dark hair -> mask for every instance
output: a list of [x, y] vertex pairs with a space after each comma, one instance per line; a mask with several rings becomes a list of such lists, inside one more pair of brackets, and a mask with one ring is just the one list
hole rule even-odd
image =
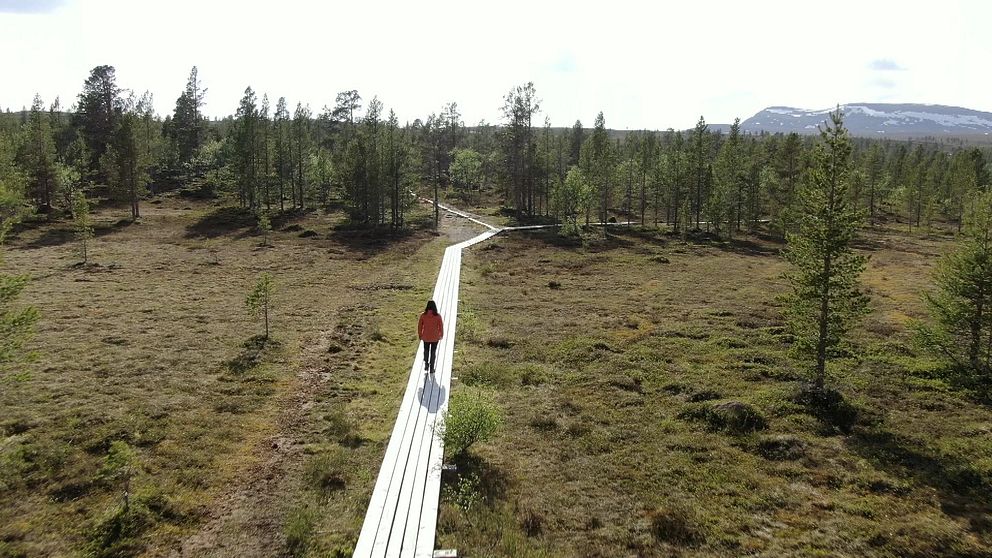
[[429, 311], [436, 315], [440, 315], [439, 314], [436, 304], [433, 300], [429, 300], [427, 303], [426, 307], [424, 312], [426, 313]]

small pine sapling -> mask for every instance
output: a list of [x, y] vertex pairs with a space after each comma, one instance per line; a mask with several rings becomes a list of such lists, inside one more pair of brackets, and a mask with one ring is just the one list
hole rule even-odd
[[88, 263], [89, 241], [94, 237], [94, 231], [90, 214], [90, 208], [89, 203], [83, 191], [79, 188], [73, 195], [72, 211], [73, 215], [74, 230], [76, 238], [79, 243], [79, 252], [83, 264]]
[[104, 480], [113, 484], [119, 484], [122, 494], [123, 508], [125, 513], [130, 509], [131, 481], [137, 475], [139, 468], [139, 461], [136, 451], [126, 442], [118, 440], [112, 442], [107, 455], [99, 471], [99, 476]]
[[258, 229], [262, 236], [262, 246], [270, 246], [270, 237], [272, 230], [271, 220], [267, 212], [260, 212], [258, 216]]
[[248, 294], [246, 298], [246, 306], [250, 315], [254, 318], [263, 317], [264, 321], [264, 337], [267, 341], [269, 337], [269, 316], [272, 304], [272, 299], [274, 291], [274, 283], [271, 275], [267, 272], [261, 274], [253, 288]]

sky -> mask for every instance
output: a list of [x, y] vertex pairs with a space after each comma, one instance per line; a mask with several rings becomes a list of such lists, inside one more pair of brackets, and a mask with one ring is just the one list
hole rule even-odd
[[501, 0], [489, 2], [458, 0], [346, 2], [177, 0], [0, 0], [0, 108], [29, 107], [36, 92], [48, 103], [60, 96], [63, 106], [72, 104], [93, 66], [114, 65], [120, 87], [154, 94], [157, 113], [170, 114], [194, 64], [207, 91], [205, 113], [214, 118], [233, 113], [247, 85], [273, 102], [283, 95], [291, 106], [308, 103], [315, 113], [333, 103], [337, 92], [356, 88], [366, 101], [376, 96], [404, 122], [424, 117], [454, 100], [467, 124], [500, 122], [502, 99], [511, 88], [533, 80], [541, 105], [540, 122], [547, 115], [554, 126], [569, 126], [578, 118], [588, 127], [601, 110], [610, 129], [690, 128], [702, 114], [712, 124], [744, 119], [769, 105], [819, 109], [850, 102], [913, 102], [953, 105], [992, 112], [992, 32], [992, 1], [729, 1], [695, 0], [677, 2]]

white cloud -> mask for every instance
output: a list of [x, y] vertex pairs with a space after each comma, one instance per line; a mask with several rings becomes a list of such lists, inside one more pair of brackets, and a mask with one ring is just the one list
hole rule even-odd
[[[28, 105], [36, 91], [48, 102], [59, 94], [65, 106], [73, 101], [90, 69], [100, 64], [114, 64], [121, 86], [154, 92], [159, 112], [170, 113], [193, 64], [209, 90], [206, 111], [213, 116], [232, 114], [246, 85], [275, 99], [284, 95], [293, 107], [299, 99], [318, 111], [344, 89], [358, 89], [367, 100], [376, 94], [405, 121], [438, 111], [446, 101], [457, 101], [467, 122], [497, 121], [503, 96], [513, 86], [532, 80], [554, 125], [569, 125], [578, 118], [588, 125], [601, 109], [611, 127], [691, 127], [701, 113], [711, 122], [729, 122], [771, 105], [826, 107], [838, 103], [888, 100], [951, 104], [992, 111], [987, 93], [992, 89], [992, 74], [980, 71], [992, 57], [991, 43], [980, 22], [992, 21], [992, 4], [966, 1], [941, 4], [941, 24], [933, 22], [933, 4], [920, 2], [703, 2], [675, 4], [618, 0], [605, 4], [508, 0], [494, 4], [447, 0], [416, 2], [339, 3], [164, 0], [69, 0], [58, 9], [44, 14], [0, 13], [0, 49], [7, 55], [0, 90], [0, 107]], [[894, 86], [882, 88], [871, 62], [888, 59], [909, 70], [884, 73]]]
[[877, 71], [905, 71], [906, 69], [893, 60], [886, 58], [872, 60], [869, 64], [869, 69]]
[[59, 8], [64, 2], [64, 0], [0, 0], [0, 13], [38, 14], [51, 12]]

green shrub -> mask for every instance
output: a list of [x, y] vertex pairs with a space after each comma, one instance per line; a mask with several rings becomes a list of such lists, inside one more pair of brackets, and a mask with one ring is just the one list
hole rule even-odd
[[120, 506], [97, 521], [90, 530], [88, 534], [89, 542], [89, 555], [97, 557], [112, 557], [137, 555], [143, 545], [139, 542], [141, 534], [154, 525], [155, 521], [149, 510], [143, 506], [136, 504], [126, 507]]
[[289, 551], [292, 556], [304, 556], [312, 543], [316, 528], [317, 513], [309, 507], [304, 506], [296, 509], [290, 513], [286, 520], [284, 527], [284, 534], [286, 538], [286, 544]]
[[691, 404], [679, 414], [679, 418], [704, 422], [712, 430], [719, 430], [734, 434], [739, 434], [767, 428], [767, 422], [757, 409], [750, 405], [737, 401], [728, 401], [723, 403], [705, 404]]
[[317, 454], [311, 457], [305, 467], [305, 477], [308, 484], [315, 490], [322, 493], [327, 493], [345, 489], [347, 480], [345, 475], [346, 467], [346, 457], [342, 451], [334, 451]]
[[464, 512], [470, 511], [480, 499], [480, 482], [479, 478], [476, 474], [473, 473], [460, 477], [455, 484], [446, 484], [444, 488], [445, 499], [449, 501]]
[[504, 366], [498, 365], [491, 362], [485, 362], [470, 367], [460, 374], [460, 378], [463, 383], [470, 386], [489, 386], [495, 388], [504, 388], [514, 382], [513, 372]]
[[766, 459], [782, 461], [789, 460], [795, 460], [803, 457], [807, 445], [800, 439], [791, 435], [786, 434], [784, 435], [776, 435], [764, 437], [759, 440], [756, 445], [757, 453]]
[[698, 521], [688, 509], [681, 507], [671, 507], [673, 508], [655, 510], [649, 514], [650, 530], [653, 537], [658, 541], [680, 546], [691, 546], [701, 543], [704, 538], [697, 525]]
[[828, 428], [837, 430], [845, 434], [850, 433], [859, 420], [859, 409], [844, 398], [843, 394], [836, 390], [827, 388], [823, 389], [818, 389], [811, 385], [802, 385], [794, 397], [794, 402], [802, 406], [811, 414], [817, 418]]
[[491, 439], [502, 425], [503, 417], [501, 409], [487, 396], [480, 392], [469, 392], [451, 398], [447, 413], [441, 426], [442, 435], [445, 446], [452, 456], [459, 456], [466, 452], [471, 445]]

